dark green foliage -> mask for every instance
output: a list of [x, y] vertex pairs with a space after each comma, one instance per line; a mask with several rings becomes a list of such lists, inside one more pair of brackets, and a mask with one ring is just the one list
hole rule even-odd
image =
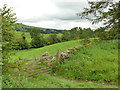
[[107, 33], [109, 34], [109, 39], [120, 39], [120, 37], [117, 35], [120, 35], [119, 31], [117, 30], [119, 29], [109, 29], [111, 30]]
[[45, 46], [44, 45], [44, 41], [43, 37], [40, 33], [40, 29], [36, 28], [33, 28], [30, 33], [32, 39], [31, 43], [32, 47], [36, 48], [41, 47]]
[[87, 28], [75, 27], [74, 29], [73, 27], [70, 31], [71, 37], [71, 39], [75, 40], [76, 39], [81, 39], [79, 38], [84, 39], [93, 38], [94, 36], [94, 32], [90, 29], [92, 28]]
[[96, 33], [94, 34], [97, 38], [98, 37], [103, 40], [107, 40], [118, 39], [119, 38], [118, 34], [119, 35], [118, 29], [116, 29], [104, 30], [106, 29], [102, 27], [100, 28], [99, 28], [94, 31]]
[[56, 34], [51, 34], [50, 36], [49, 34], [49, 39], [48, 39], [50, 43], [51, 44], [52, 44], [60, 42], [60, 40], [57, 36]]
[[[84, 17], [92, 21], [92, 24], [95, 24], [101, 22], [103, 23], [103, 26], [98, 29], [102, 31], [104, 30], [104, 31], [106, 30], [110, 32], [105, 32], [99, 33], [102, 35], [99, 35], [101, 39], [112, 39], [119, 38], [119, 34], [118, 32], [120, 31], [119, 27], [120, 29], [120, 1], [116, 1], [116, 2], [113, 0], [101, 0], [99, 1], [88, 1], [88, 4], [91, 6], [88, 8], [84, 8], [84, 11], [83, 12], [76, 14], [82, 18], [84, 18]], [[89, 17], [86, 17], [90, 15], [93, 15], [94, 18], [88, 18]]]
[[80, 38], [88, 39], [89, 38], [93, 38], [94, 36], [94, 32], [90, 29], [92, 28], [84, 28], [79, 30], [80, 36]]
[[62, 34], [63, 34], [62, 37], [62, 41], [67, 41], [71, 40], [71, 35], [70, 31], [64, 30]]
[[[118, 1], [114, 2], [114, 0], [102, 0], [98, 1], [88, 1], [88, 4], [91, 6], [88, 8], [84, 8], [84, 11], [81, 13], [76, 14], [82, 18], [86, 17], [87, 19], [91, 20], [93, 24], [100, 22], [103, 22], [106, 28], [119, 28], [120, 22], [119, 23], [120, 18], [119, 14], [120, 16], [120, 9], [119, 11], [120, 7], [120, 2]], [[86, 16], [90, 15], [92, 14], [95, 18], [89, 18]]]
[[80, 28], [77, 27], [75, 27], [71, 29], [70, 32], [72, 40], [74, 40], [79, 39], [79, 35], [78, 30]]

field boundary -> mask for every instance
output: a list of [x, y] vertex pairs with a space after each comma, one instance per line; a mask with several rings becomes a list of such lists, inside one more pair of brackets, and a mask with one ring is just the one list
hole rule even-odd
[[[51, 73], [53, 70], [53, 66], [54, 68], [55, 63], [60, 63], [60, 64], [64, 62], [64, 59], [68, 58], [69, 54], [71, 54], [73, 52], [79, 51], [82, 46], [78, 45], [80, 46], [76, 46], [72, 48], [70, 48], [67, 50], [63, 52], [62, 53], [60, 49], [58, 50], [56, 55], [49, 55], [48, 51], [47, 53], [46, 51], [41, 57], [37, 58], [30, 59], [26, 60], [22, 60], [15, 62], [16, 66], [16, 67], [13, 68], [17, 68], [17, 71], [16, 71], [12, 73], [20, 74], [24, 75], [28, 77], [28, 79], [32, 79], [30, 78], [34, 77], [34, 75], [41, 73]], [[91, 42], [87, 44], [86, 43], [85, 47], [93, 43]]]

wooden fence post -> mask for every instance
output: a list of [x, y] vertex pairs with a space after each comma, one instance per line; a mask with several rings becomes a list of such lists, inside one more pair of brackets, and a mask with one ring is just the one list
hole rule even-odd
[[57, 53], [57, 61], [60, 62], [61, 54], [61, 50], [59, 49]]

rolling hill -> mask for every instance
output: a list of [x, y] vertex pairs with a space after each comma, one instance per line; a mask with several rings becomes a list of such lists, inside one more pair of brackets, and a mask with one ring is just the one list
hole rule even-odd
[[[29, 32], [30, 32], [31, 29], [35, 27], [33, 26], [31, 26], [25, 25], [21, 23], [17, 23], [17, 25], [15, 27], [16, 31]], [[63, 30], [53, 29], [45, 28], [37, 27], [35, 28], [38, 28], [42, 31], [39, 31], [43, 34], [55, 34], [62, 33]]]

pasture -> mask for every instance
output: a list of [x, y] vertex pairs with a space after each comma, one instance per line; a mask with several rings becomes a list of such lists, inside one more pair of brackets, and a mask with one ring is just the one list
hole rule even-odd
[[66, 78], [73, 79], [82, 80], [86, 80], [95, 82], [100, 83], [105, 83], [118, 84], [118, 40], [106, 40], [98, 42], [97, 42], [90, 45], [86, 47], [80, 49], [80, 51], [71, 55], [70, 56], [69, 58], [65, 60], [64, 64], [57, 66], [55, 70], [55, 75], [62, 76]]
[[61, 42], [63, 43], [58, 43], [51, 45], [40, 48], [35, 48], [23, 50], [17, 50], [13, 51], [14, 55], [11, 56], [11, 60], [13, 61], [14, 60], [19, 60], [17, 59], [23, 60], [35, 58], [41, 57], [42, 54], [46, 52], [49, 52], [50, 55], [55, 55], [56, 54], [58, 49], [61, 49], [62, 52], [68, 49], [68, 48], [72, 48], [72, 47], [80, 45], [80, 41], [82, 40], [71, 40], [73, 41]]
[[[3, 85], [3, 87], [18, 87], [25, 88], [29, 87], [34, 88], [94, 88], [117, 88], [118, 76], [118, 40], [110, 40], [108, 41], [94, 42], [94, 43], [86, 47], [82, 47], [81, 46], [80, 51], [72, 53], [67, 60], [66, 58], [65, 61], [63, 64], [59, 64], [53, 69], [53, 73], [49, 74], [45, 74], [43, 73], [35, 75], [32, 79], [26, 79], [26, 77], [25, 76], [19, 77], [14, 76], [16, 75], [7, 75], [7, 79], [5, 74], [2, 79], [11, 84], [6, 86], [4, 82]], [[52, 55], [56, 54], [57, 50], [61, 48], [62, 52], [68, 49], [69, 48], [80, 45], [80, 41], [82, 40], [74, 40], [72, 41], [64, 42], [51, 45], [40, 48], [29, 49], [24, 50], [14, 51], [15, 55], [11, 56], [11, 59], [15, 61], [18, 59], [22, 59], [23, 60], [41, 57], [42, 54], [47, 51]], [[9, 80], [10, 80], [10, 82], [6, 81]], [[16, 81], [19, 80], [21, 81]]]

